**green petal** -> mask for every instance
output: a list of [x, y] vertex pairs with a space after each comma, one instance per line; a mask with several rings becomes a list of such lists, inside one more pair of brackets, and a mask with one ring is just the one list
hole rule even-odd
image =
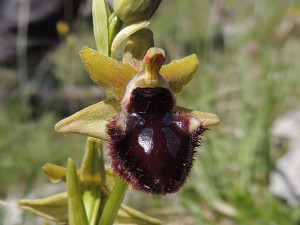
[[21, 209], [27, 210], [33, 213], [50, 220], [57, 222], [62, 222], [67, 223], [68, 221], [68, 207], [67, 192], [65, 192], [45, 198], [32, 200], [23, 199], [19, 201], [19, 205]]
[[84, 47], [80, 54], [83, 62], [93, 82], [104, 88], [106, 92], [114, 96], [117, 100], [121, 100], [125, 92], [126, 87], [128, 83], [137, 72], [134, 68], [130, 66], [119, 61], [114, 60], [88, 47]]
[[196, 111], [189, 109], [178, 106], [176, 107], [176, 111], [181, 112], [185, 112], [190, 114], [200, 120], [202, 124], [202, 126], [206, 127], [215, 126], [219, 124], [220, 124], [220, 120], [218, 116], [214, 114], [210, 113], [203, 112], [197, 111]]
[[88, 221], [82, 196], [79, 183], [78, 178], [76, 167], [74, 162], [72, 159], [68, 159], [67, 168], [67, 180], [68, 202], [68, 206], [69, 224], [72, 225], [88, 225]]
[[97, 138], [104, 140], [109, 140], [106, 131], [106, 125], [108, 121], [116, 114], [120, 111], [120, 105], [116, 99], [111, 98], [104, 101], [97, 103], [86, 108], [62, 120], [55, 125], [55, 131], [62, 133], [72, 133], [84, 135]]
[[194, 74], [199, 66], [199, 61], [196, 55], [191, 55], [179, 60], [174, 60], [170, 63], [166, 65], [162, 66], [160, 72], [162, 75], [167, 81], [174, 92], [175, 93], [179, 93], [182, 89], [184, 85], [188, 84], [191, 79], [192, 79]]

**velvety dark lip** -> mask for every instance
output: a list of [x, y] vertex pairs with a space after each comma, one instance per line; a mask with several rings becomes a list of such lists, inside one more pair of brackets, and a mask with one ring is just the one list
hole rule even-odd
[[[122, 179], [130, 183], [136, 189], [155, 194], [164, 194], [176, 192], [183, 185], [187, 178], [192, 166], [195, 153], [195, 148], [200, 145], [201, 135], [206, 128], [200, 127], [191, 133], [189, 127], [192, 117], [186, 113], [174, 113], [172, 110], [175, 104], [172, 94], [170, 90], [162, 87], [146, 88], [137, 87], [131, 91], [130, 96], [125, 96], [130, 99], [126, 109], [122, 109], [127, 112], [116, 115], [107, 125], [107, 131], [110, 137], [109, 146], [109, 154], [112, 158], [112, 167], [115, 172], [120, 175]], [[119, 124], [126, 124], [120, 127]]]

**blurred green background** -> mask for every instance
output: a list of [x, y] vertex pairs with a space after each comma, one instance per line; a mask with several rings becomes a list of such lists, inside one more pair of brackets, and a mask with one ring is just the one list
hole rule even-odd
[[[206, 132], [202, 146], [199, 150], [189, 180], [179, 193], [166, 196], [155, 196], [129, 191], [126, 200], [130, 206], [140, 209], [152, 216], [160, 218], [167, 224], [212, 224], [227, 225], [250, 224], [282, 225], [300, 224], [300, 207], [291, 207], [273, 196], [269, 191], [269, 176], [279, 155], [286, 150], [283, 146], [280, 153], [273, 157], [270, 141], [270, 129], [275, 119], [285, 113], [300, 107], [300, 5], [300, 1], [266, 0], [217, 0], [213, 1], [203, 0], [164, 0], [151, 22], [150, 27], [154, 33], [156, 46], [165, 49], [169, 59], [177, 59], [193, 53], [197, 54], [201, 62], [201, 66], [191, 83], [185, 87], [178, 100], [179, 105], [203, 111], [212, 112], [220, 116], [222, 123]], [[50, 184], [40, 168], [47, 162], [64, 165], [68, 157], [81, 161], [86, 138], [81, 136], [73, 135], [63, 136], [54, 132], [54, 124], [66, 114], [62, 108], [66, 107], [69, 113], [101, 100], [101, 96], [76, 91], [85, 94], [83, 98], [78, 97], [72, 103], [72, 90], [66, 98], [64, 88], [71, 85], [75, 86], [94, 87], [83, 67], [78, 52], [85, 46], [94, 47], [92, 28], [88, 22], [80, 21], [72, 33], [62, 39], [61, 44], [48, 54], [53, 64], [52, 73], [56, 76], [60, 84], [55, 97], [58, 101], [45, 109], [27, 105], [26, 82], [12, 90], [0, 104], [0, 198], [7, 203], [0, 203], [0, 225], [6, 207], [13, 207], [17, 200], [37, 191], [37, 197], [43, 196], [40, 190]], [[37, 223], [34, 216], [24, 213], [21, 224], [32, 224]], [[68, 99], [68, 105], [64, 105], [64, 99]]]

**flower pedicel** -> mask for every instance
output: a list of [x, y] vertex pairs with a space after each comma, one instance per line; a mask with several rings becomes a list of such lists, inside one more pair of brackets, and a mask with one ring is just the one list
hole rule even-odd
[[165, 55], [162, 49], [154, 48], [150, 48], [147, 53], [143, 61], [143, 70], [136, 75], [130, 82], [127, 87], [126, 92], [121, 102], [122, 112], [113, 117], [107, 126], [107, 132], [110, 137], [109, 142], [109, 153], [112, 158], [112, 166], [115, 172], [137, 189], [155, 194], [163, 194], [176, 192], [184, 183], [191, 169], [195, 152], [195, 148], [200, 145], [200, 136], [206, 130], [198, 119], [187, 113], [182, 113], [174, 112], [176, 104], [176, 100], [173, 92], [167, 82], [159, 73], [161, 67], [165, 60]]

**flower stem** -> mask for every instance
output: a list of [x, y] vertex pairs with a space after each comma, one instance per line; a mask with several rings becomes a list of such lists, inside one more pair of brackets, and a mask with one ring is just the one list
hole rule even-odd
[[98, 187], [90, 187], [89, 190], [85, 190], [83, 194], [83, 199], [88, 220], [90, 225], [96, 225], [97, 218], [97, 214], [98, 214], [101, 201], [101, 192], [100, 192]]
[[118, 176], [116, 178], [114, 187], [109, 197], [105, 206], [100, 220], [98, 225], [112, 225], [114, 221], [120, 207], [125, 195], [125, 193], [127, 189], [128, 184], [123, 182]]

